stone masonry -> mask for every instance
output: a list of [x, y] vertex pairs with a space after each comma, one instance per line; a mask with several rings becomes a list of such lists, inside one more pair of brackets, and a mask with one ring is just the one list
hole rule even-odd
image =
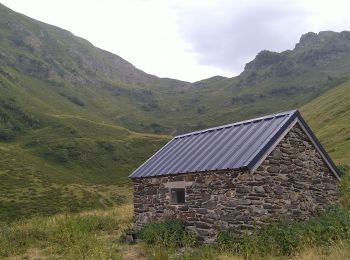
[[[246, 170], [226, 170], [156, 177], [134, 179], [134, 199], [135, 223], [137, 228], [141, 228], [149, 220], [170, 217], [176, 217], [185, 220], [187, 228], [194, 231], [199, 237], [208, 242], [214, 241], [218, 230], [226, 230], [231, 229], [240, 232], [252, 230], [281, 217], [300, 220], [306, 219], [337, 200], [337, 180], [300, 126], [296, 124], [281, 141], [272, 152], [262, 163], [253, 174]], [[170, 202], [170, 188], [181, 184], [186, 190], [186, 204], [174, 205]]]

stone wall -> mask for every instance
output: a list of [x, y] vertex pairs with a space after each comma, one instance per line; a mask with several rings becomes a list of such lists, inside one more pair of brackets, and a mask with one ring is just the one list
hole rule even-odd
[[[282, 216], [294, 219], [305, 219], [313, 215], [319, 210], [336, 201], [337, 197], [337, 180], [313, 146], [304, 132], [296, 124], [253, 174], [244, 170], [231, 170], [186, 174], [181, 175], [134, 179], [134, 199], [135, 221], [136, 227], [141, 228], [149, 219], [158, 219], [171, 216], [184, 219], [188, 228], [194, 231], [201, 238], [209, 242], [214, 240], [217, 229], [233, 229], [240, 232], [253, 229]], [[186, 188], [186, 205], [172, 205], [170, 201], [170, 187], [181, 185]]]

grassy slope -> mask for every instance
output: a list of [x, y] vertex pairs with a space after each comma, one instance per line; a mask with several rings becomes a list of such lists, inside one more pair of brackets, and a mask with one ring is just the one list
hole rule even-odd
[[[120, 239], [125, 230], [131, 227], [132, 219], [132, 208], [129, 203], [121, 206], [106, 210], [96, 210], [79, 213], [60, 214], [48, 217], [35, 217], [28, 219], [14, 222], [9, 225], [0, 226], [0, 259], [11, 259], [104, 259], [190, 259], [194, 260], [235, 259], [284, 259], [307, 260], [330, 259], [338, 260], [349, 259], [350, 255], [349, 230], [349, 217], [345, 219], [340, 218], [327, 218], [329, 222], [318, 221], [317, 218], [307, 224], [307, 229], [314, 232], [303, 232], [303, 242], [296, 242], [295, 232], [293, 228], [297, 227], [298, 223], [285, 226], [288, 231], [278, 230], [268, 234], [265, 241], [254, 236], [250, 238], [245, 237], [245, 243], [237, 243], [242, 246], [241, 251], [235, 252], [233, 243], [226, 242], [226, 246], [195, 246], [182, 248], [167, 246], [162, 243], [149, 245], [142, 242], [131, 245], [123, 243]], [[293, 249], [287, 254], [281, 254], [274, 250], [274, 240], [270, 238], [279, 239], [279, 246]], [[333, 227], [344, 228], [340, 231], [344, 237], [333, 231]], [[269, 251], [260, 247], [263, 245], [269, 246]], [[287, 233], [292, 229], [294, 233]], [[171, 244], [172, 239], [166, 241]], [[321, 226], [325, 224], [333, 226]], [[325, 229], [328, 235], [324, 234]]]
[[337, 163], [350, 165], [350, 80], [344, 83], [315, 99], [301, 108], [301, 113], [319, 138], [327, 151], [328, 151], [330, 155]]
[[[7, 221], [35, 214], [51, 214], [65, 210], [78, 211], [88, 208], [107, 207], [121, 202], [117, 187], [128, 182], [127, 175], [151, 154], [167, 141], [169, 136], [149, 134], [138, 134], [132, 131], [164, 133], [177, 133], [253, 117], [259, 115], [297, 107], [336, 85], [350, 69], [347, 52], [340, 52], [331, 59], [327, 56], [337, 42], [345, 46], [349, 43], [347, 38], [338, 34], [316, 47], [325, 53], [316, 55], [315, 64], [305, 63], [303, 56], [310, 53], [309, 47], [302, 47], [294, 51], [278, 54], [277, 61], [260, 54], [239, 77], [229, 79], [217, 77], [193, 84], [170, 79], [161, 79], [143, 72], [118, 56], [96, 48], [88, 42], [62, 29], [39, 22], [11, 11], [0, 4], [0, 180], [0, 220]], [[280, 67], [286, 67], [292, 61], [292, 70], [280, 71]]]
[[[129, 190], [127, 175], [163, 143], [164, 139], [157, 137], [131, 133], [125, 138], [111, 135], [116, 133], [114, 128], [109, 126], [87, 125], [91, 131], [105, 132], [111, 131], [109, 136], [100, 137], [88, 134], [84, 137], [84, 132], [77, 128], [82, 137], [70, 138], [50, 139], [46, 136], [41, 138], [42, 131], [50, 131], [51, 129], [41, 129], [37, 132], [24, 135], [15, 143], [0, 143], [0, 180], [1, 184], [0, 195], [0, 218], [3, 222], [34, 215], [49, 215], [64, 211], [80, 211], [86, 209], [111, 207], [123, 203], [130, 195], [125, 195], [124, 190]], [[67, 124], [63, 128], [71, 126]]]
[[227, 123], [273, 112], [295, 108], [306, 103], [326, 90], [335, 86], [343, 76], [350, 71], [350, 39], [347, 34], [318, 35], [319, 40], [310, 45], [304, 44], [293, 50], [278, 54], [266, 52], [262, 52], [250, 63], [239, 77], [230, 78], [216, 77], [192, 84], [172, 79], [163, 79], [144, 73], [118, 56], [99, 49], [88, 42], [62, 29], [39, 22], [0, 6], [0, 49], [1, 63], [0, 78], [5, 78], [9, 74], [13, 76], [12, 82], [24, 88], [27, 93], [34, 96], [37, 100], [60, 113], [72, 113], [110, 123], [117, 124], [138, 132], [179, 133], [190, 130]]
[[[85, 41], [52, 27], [30, 22], [22, 17], [34, 32], [43, 30], [63, 45], [58, 45], [53, 59], [61, 56], [68, 66], [63, 69], [64, 74], [74, 68], [88, 81], [97, 78], [96, 85], [86, 85], [59, 78], [48, 80], [40, 76], [41, 71], [26, 71], [33, 65], [19, 64], [0, 64], [0, 99], [15, 105], [18, 109], [10, 110], [0, 103], [0, 110], [10, 115], [10, 119], [20, 124], [21, 130], [14, 131], [16, 136], [13, 141], [0, 141], [0, 219], [4, 221], [35, 215], [50, 215], [63, 211], [81, 211], [85, 209], [115, 206], [130, 202], [130, 188], [126, 185], [128, 173], [166, 141], [169, 137], [149, 134], [138, 134], [123, 127], [144, 131], [177, 132], [229, 122], [258, 115], [300, 106], [328, 89], [332, 89], [301, 108], [302, 113], [333, 158], [339, 163], [349, 164], [349, 116], [349, 81], [335, 87], [348, 70], [348, 59], [334, 61], [320, 72], [311, 70], [297, 75], [292, 74], [282, 77], [273, 76], [274, 67], [270, 72], [258, 70], [258, 74], [271, 76], [250, 87], [236, 87], [240, 81], [247, 81], [251, 76], [245, 73], [239, 78], [216, 80], [195, 88], [171, 87], [173, 83], [161, 83], [156, 79], [143, 74], [131, 80], [104, 77], [100, 75], [92, 77], [81, 71], [78, 63], [79, 57], [74, 59], [64, 54], [64, 48], [77, 44], [77, 48], [102, 59], [101, 53]], [[68, 215], [68, 219], [60, 222], [61, 216], [33, 218], [27, 221], [15, 222], [9, 227], [22, 238], [15, 237], [11, 240], [21, 241], [22, 250], [11, 251], [11, 246], [3, 245], [10, 255], [32, 256], [59, 255], [74, 258], [85, 256], [104, 258], [117, 257], [123, 254], [135, 254], [123, 251], [125, 247], [115, 242], [115, 238], [120, 232], [119, 227], [131, 224], [131, 207], [127, 205], [114, 210], [103, 211], [101, 219], [85, 217], [75, 219], [76, 215]], [[13, 45], [9, 42], [0, 46], [0, 54], [23, 55], [29, 63], [35, 61], [50, 65], [50, 61], [32, 53], [23, 47]], [[345, 258], [349, 256], [348, 244], [335, 247], [331, 251]], [[327, 258], [314, 249], [301, 254], [307, 259]], [[13, 128], [13, 122], [9, 124], [0, 117], [0, 128]], [[38, 128], [28, 125], [28, 116], [39, 122]], [[56, 241], [64, 241], [70, 237], [70, 243], [64, 248]], [[119, 217], [125, 217], [120, 226], [113, 221]], [[1, 27], [4, 34], [13, 37], [11, 31]], [[338, 75], [335, 68], [342, 68], [344, 74]], [[327, 75], [334, 75], [335, 79], [329, 79]], [[69, 230], [78, 235], [72, 237]], [[139, 252], [140, 257], [148, 253]], [[321, 88], [314, 89], [318, 83]], [[134, 81], [141, 80], [142, 85]], [[157, 254], [152, 251], [147, 254]]]
[[[134, 76], [130, 81], [139, 80], [152, 81], [155, 77], [147, 75], [121, 59], [96, 48], [86, 41], [58, 28], [52, 27], [11, 12], [0, 6], [0, 84], [0, 221], [8, 221], [33, 215], [49, 215], [64, 211], [80, 211], [86, 209], [114, 206], [124, 202], [127, 198], [124, 186], [129, 184], [127, 176], [152, 153], [160, 147], [168, 138], [167, 136], [148, 134], [139, 134], [120, 126], [114, 121], [104, 115], [110, 106], [114, 107], [113, 112], [115, 119], [119, 113], [119, 109], [132, 109], [132, 103], [125, 104], [125, 99], [114, 96], [108, 91], [101, 90], [100, 74], [90, 78], [84, 70], [79, 71], [79, 57], [72, 58], [65, 52], [66, 48], [75, 49], [92, 55], [94, 59], [99, 61], [98, 66], [104, 61], [108, 67], [111, 62], [122, 64], [117, 68], [131, 70]], [[88, 86], [79, 83], [75, 85], [68, 79], [51, 79], [42, 75], [47, 66], [55, 71], [56, 67], [49, 62], [55, 59], [61, 63], [62, 77], [76, 76], [78, 79], [83, 78], [85, 83], [92, 79], [97, 80], [96, 86]], [[22, 44], [29, 35], [32, 43], [35, 35], [43, 35], [48, 47], [44, 55]], [[123, 71], [113, 73], [116, 83], [124, 76]], [[131, 91], [133, 82], [122, 85]], [[68, 70], [76, 70], [73, 74]]]
[[[0, 142], [0, 220], [8, 221], [37, 214], [42, 215], [49, 215], [63, 211], [79, 211], [90, 208], [110, 207], [124, 202], [126, 198], [124, 185], [128, 185], [127, 175], [168, 139], [165, 135], [139, 134], [128, 130], [115, 124], [109, 124], [94, 116], [89, 117], [83, 112], [79, 113], [79, 107], [69, 107], [69, 103], [60, 104], [60, 110], [41, 101], [38, 97], [46, 97], [46, 101], [54, 103], [56, 98], [39, 82], [35, 86], [36, 95], [28, 94], [21, 84], [25, 82], [30, 89], [34, 80], [28, 77], [12, 72], [10, 78], [16, 77], [17, 81], [14, 85], [10, 80], [4, 79], [0, 82], [0, 90], [3, 94], [0, 99], [0, 128], [4, 129], [17, 127], [10, 132], [15, 135], [14, 139]], [[32, 127], [27, 123], [38, 122], [39, 126]], [[62, 113], [64, 107], [68, 108]]]

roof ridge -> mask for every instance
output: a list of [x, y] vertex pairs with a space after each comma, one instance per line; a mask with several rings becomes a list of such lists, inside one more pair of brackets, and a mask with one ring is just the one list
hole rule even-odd
[[207, 129], [186, 134], [181, 136], [189, 138], [175, 137], [154, 154], [133, 172], [129, 177], [133, 179], [138, 178], [161, 176], [190, 173], [232, 169], [247, 169], [253, 172], [270, 153], [295, 123], [298, 123], [308, 136], [315, 147], [337, 178], [339, 178], [336, 167], [327, 154], [302, 117], [298, 110], [291, 110], [221, 126]]
[[200, 134], [225, 128], [229, 128], [230, 127], [254, 122], [268, 119], [286, 115], [294, 113], [298, 111], [297, 109], [293, 109], [295, 110], [291, 110], [282, 112], [278, 112], [273, 114], [260, 117], [236, 122], [224, 125], [214, 127], [200, 130], [195, 131], [179, 135], [176, 136], [172, 139], [176, 139], [183, 138], [189, 136]]

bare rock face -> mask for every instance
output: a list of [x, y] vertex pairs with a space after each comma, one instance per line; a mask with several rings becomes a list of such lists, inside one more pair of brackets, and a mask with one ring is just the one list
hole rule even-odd
[[[159, 219], [167, 217], [174, 217], [184, 219], [188, 229], [196, 233], [199, 238], [209, 243], [214, 241], [218, 230], [233, 230], [237, 232], [251, 232], [254, 228], [259, 227], [281, 217], [302, 220], [306, 219], [337, 200], [337, 179], [330, 171], [302, 130], [299, 126], [295, 126], [284, 138], [275, 149], [258, 168], [254, 174], [247, 171], [237, 170], [216, 171], [205, 173], [194, 173], [175, 176], [165, 176], [157, 178], [146, 178], [134, 180], [134, 190], [135, 222], [136, 228], [141, 229], [150, 219]], [[191, 180], [186, 188], [186, 201], [184, 205], [178, 205], [170, 203], [170, 190], [166, 184]]]

